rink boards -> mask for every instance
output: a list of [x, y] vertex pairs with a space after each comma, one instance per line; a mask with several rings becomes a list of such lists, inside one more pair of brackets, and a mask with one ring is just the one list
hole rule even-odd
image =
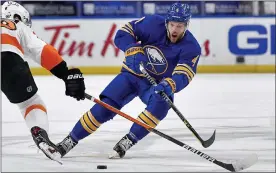
[[[190, 26], [190, 30], [199, 41], [202, 48], [202, 53], [199, 65], [198, 72], [207, 73], [227, 73], [252, 72], [263, 73], [275, 71], [275, 17], [241, 17], [237, 18], [195, 18], [191, 20]], [[114, 45], [113, 40], [118, 29], [132, 19], [75, 19], [39, 19], [33, 21], [33, 28], [36, 34], [45, 41], [55, 47], [64, 58], [70, 66], [76, 66], [81, 67], [82, 71], [87, 74], [114, 74], [119, 72], [125, 54]], [[50, 74], [31, 61], [30, 63], [33, 74]]]

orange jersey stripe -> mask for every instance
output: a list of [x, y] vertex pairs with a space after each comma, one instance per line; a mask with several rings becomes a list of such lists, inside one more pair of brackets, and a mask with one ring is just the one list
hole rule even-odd
[[63, 61], [62, 57], [58, 54], [57, 50], [52, 46], [47, 44], [47, 45], [44, 46], [41, 54], [41, 63], [42, 67], [43, 67], [50, 71], [51, 69]]
[[24, 53], [24, 52], [20, 44], [16, 38], [7, 34], [1, 34], [1, 44], [9, 44], [18, 48], [22, 53], [23, 55]]
[[26, 109], [24, 117], [25, 119], [26, 117], [30, 111], [34, 110], [35, 109], [39, 109], [45, 112], [46, 114], [47, 112], [47, 111], [45, 107], [43, 105], [39, 104], [35, 104], [30, 106]]

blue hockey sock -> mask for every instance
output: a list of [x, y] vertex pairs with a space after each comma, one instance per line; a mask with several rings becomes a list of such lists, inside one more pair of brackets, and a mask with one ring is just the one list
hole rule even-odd
[[[129, 134], [134, 141], [137, 140], [136, 143], [139, 139], [140, 140], [146, 136], [149, 132], [148, 130], [147, 130], [143, 127], [135, 123], [134, 123], [131, 128]], [[151, 114], [151, 113], [146, 110], [139, 115], [137, 119], [150, 126], [154, 128], [156, 127], [159, 122], [160, 121]], [[136, 139], [135, 138], [136, 136]]]
[[133, 142], [137, 142], [146, 136], [149, 132], [148, 130], [147, 130], [143, 127], [134, 123], [131, 128], [129, 134], [127, 135], [132, 137], [131, 138]]
[[98, 122], [95, 118], [90, 111], [89, 111], [85, 113], [75, 125], [70, 134], [71, 137], [76, 141], [78, 141], [86, 137], [94, 132], [100, 127], [101, 123]]
[[[98, 129], [100, 125], [113, 118], [113, 117], [117, 114], [109, 110], [98, 104], [95, 104], [90, 110], [84, 114], [76, 124], [72, 130], [70, 134], [72, 138], [76, 141], [78, 141], [86, 137], [94, 132]], [[115, 102], [110, 99], [106, 97], [102, 99], [102, 101], [110, 105], [119, 109], [120, 109], [120, 105], [119, 107]]]

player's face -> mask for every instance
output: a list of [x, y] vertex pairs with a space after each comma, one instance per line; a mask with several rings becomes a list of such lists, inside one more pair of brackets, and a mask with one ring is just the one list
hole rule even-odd
[[169, 36], [168, 36], [170, 40], [172, 43], [176, 43], [183, 35], [183, 34], [187, 27], [187, 24], [186, 24], [182, 22], [178, 22], [170, 21], [169, 20], [168, 25]]

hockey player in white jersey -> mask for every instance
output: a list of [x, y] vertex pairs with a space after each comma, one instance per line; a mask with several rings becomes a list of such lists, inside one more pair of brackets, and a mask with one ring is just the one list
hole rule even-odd
[[2, 4], [1, 25], [1, 90], [6, 95], [10, 102], [16, 104], [19, 108], [32, 135], [34, 141], [40, 150], [49, 158], [54, 160], [60, 156], [55, 145], [49, 140], [47, 132], [49, 128], [46, 107], [42, 99], [37, 93], [38, 89], [31, 73], [28, 63], [23, 60], [27, 57], [29, 57], [56, 76], [64, 81], [66, 90], [65, 94], [79, 100], [83, 100], [84, 98], [85, 86], [81, 71], [78, 68], [68, 69], [67, 64], [59, 54], [55, 48], [38, 38], [31, 28], [31, 20], [28, 11], [21, 5], [15, 2], [9, 1]]

